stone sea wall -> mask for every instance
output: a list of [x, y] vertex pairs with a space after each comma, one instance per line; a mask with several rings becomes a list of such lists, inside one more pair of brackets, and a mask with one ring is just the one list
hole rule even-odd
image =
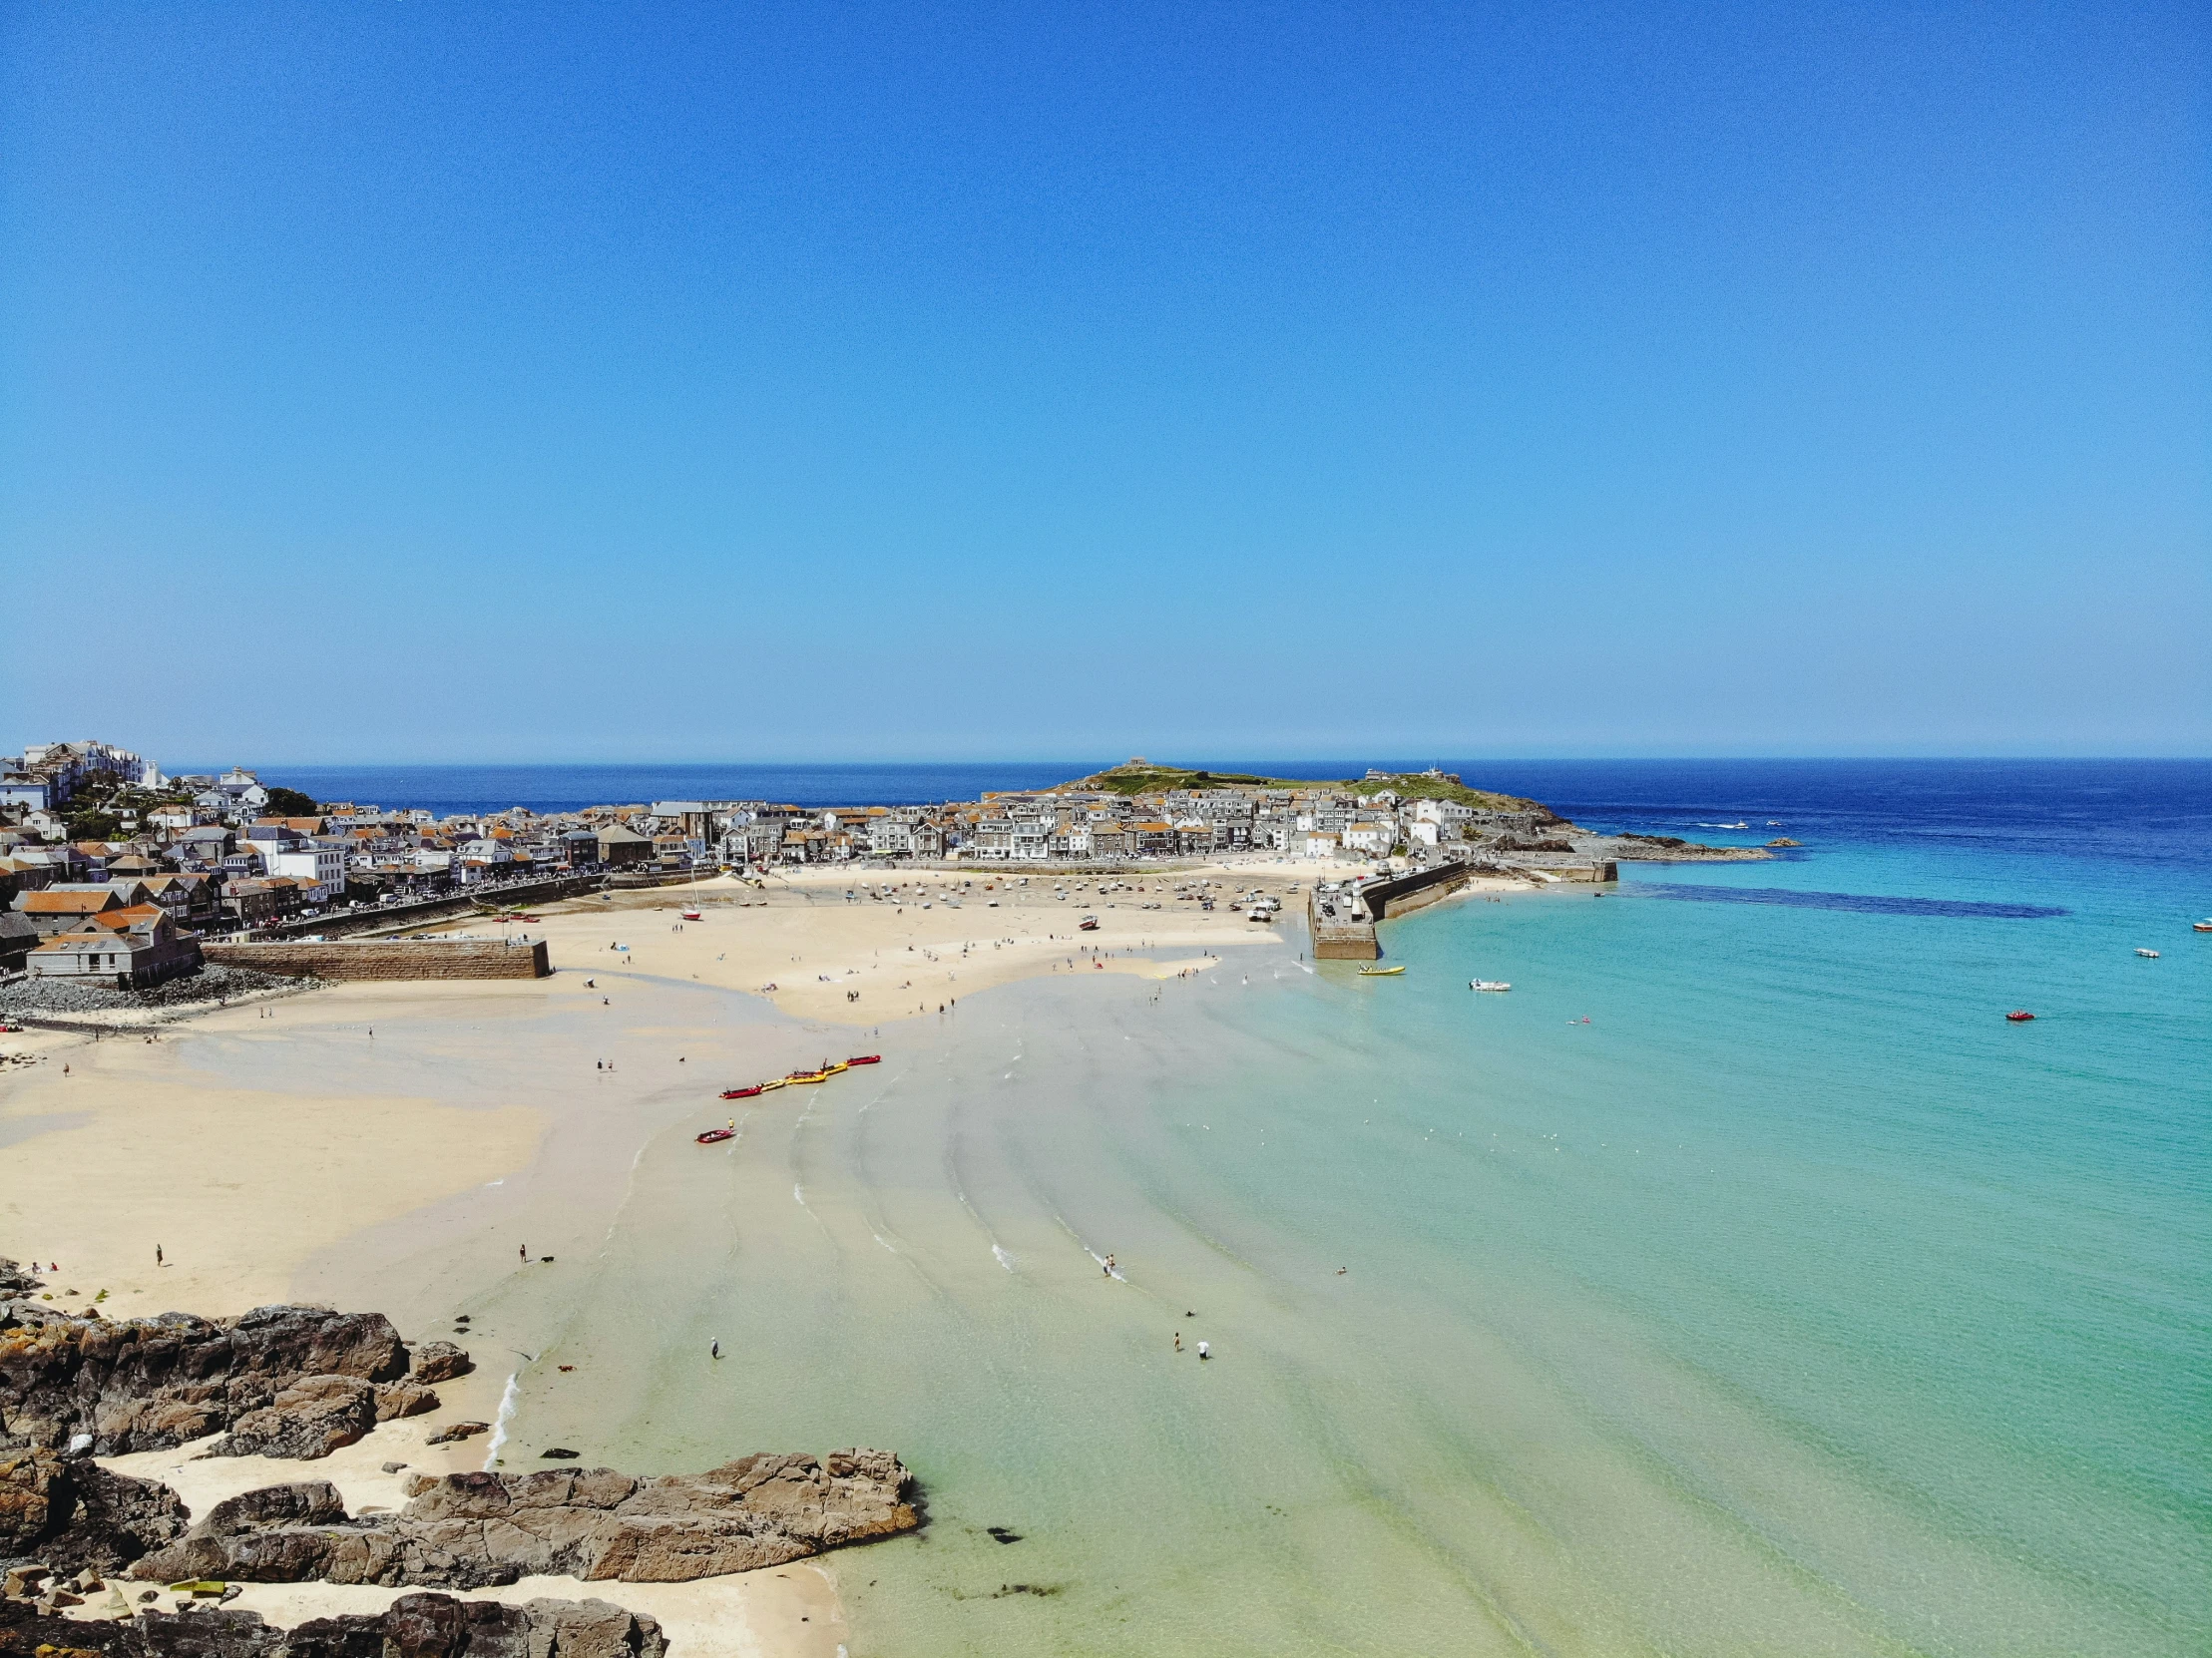
[[290, 977], [310, 977], [326, 981], [531, 979], [549, 976], [552, 971], [546, 942], [506, 943], [496, 940], [340, 940], [317, 943], [300, 942], [205, 945], [204, 954], [209, 962]]

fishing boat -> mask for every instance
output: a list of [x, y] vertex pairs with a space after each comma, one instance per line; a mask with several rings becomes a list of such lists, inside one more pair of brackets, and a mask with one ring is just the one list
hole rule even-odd
[[725, 1127], [705, 1131], [694, 1136], [697, 1144], [710, 1144], [734, 1138], [734, 1130]]
[[820, 1074], [824, 1078], [844, 1071], [849, 1068], [849, 1061], [838, 1061], [824, 1066]]
[[2158, 959], [2160, 954], [2157, 950], [2139, 947], [2134, 951], [2138, 957], [2148, 959]]
[[2212, 917], [2192, 924], [2194, 931], [2200, 933], [2212, 933]]
[[881, 1054], [850, 1056], [846, 1062], [849, 1065], [863, 1065], [881, 1063]]
[[760, 1086], [762, 1092], [769, 1091], [780, 1088], [786, 1085], [786, 1079], [779, 1077], [766, 1080]]
[[1509, 992], [1512, 988], [1510, 982], [1478, 980], [1470, 980], [1470, 989], [1479, 992]]
[[2005, 1015], [2006, 1021], [2014, 1023], [2024, 1023], [2033, 1021], [2036, 1017], [2033, 1013], [2022, 1010], [2014, 1010]]
[[1357, 970], [1360, 977], [1388, 977], [1401, 975], [1407, 970], [1402, 966], [1363, 968]]
[[804, 1084], [819, 1083], [826, 1080], [829, 1073], [825, 1070], [818, 1071], [796, 1071], [787, 1075], [783, 1081], [792, 1084]]
[[724, 1099], [734, 1099], [759, 1096], [764, 1090], [764, 1085], [753, 1085], [751, 1086], [722, 1090], [719, 1096]]
[[1086, 915], [1079, 921], [1079, 930], [1086, 931], [1097, 931], [1100, 926], [1099, 918], [1095, 915]]
[[695, 908], [686, 908], [679, 911], [679, 919], [686, 921], [698, 921], [703, 919], [701, 911]]

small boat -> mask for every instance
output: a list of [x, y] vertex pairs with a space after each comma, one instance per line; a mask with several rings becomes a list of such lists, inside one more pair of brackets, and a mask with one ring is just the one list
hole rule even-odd
[[786, 1085], [787, 1078], [777, 1077], [764, 1081], [760, 1086], [761, 1092], [770, 1091], [780, 1088]]
[[1470, 989], [1479, 992], [1509, 992], [1512, 988], [1510, 982], [1478, 980], [1470, 980]]
[[734, 1130], [725, 1127], [707, 1130], [694, 1136], [697, 1144], [710, 1144], [728, 1140], [734, 1137]]
[[796, 1071], [787, 1075], [783, 1081], [792, 1084], [802, 1084], [819, 1083], [826, 1080], [829, 1073], [825, 1070], [819, 1071]]
[[2138, 957], [2148, 959], [2158, 959], [2160, 954], [2157, 950], [2139, 947], [2134, 951]]
[[840, 1061], [824, 1065], [820, 1073], [824, 1078], [844, 1071], [849, 1068], [849, 1061]]
[[2031, 1022], [2036, 1017], [2033, 1013], [2022, 1010], [2015, 1010], [2004, 1015], [2007, 1021], [2013, 1023], [2022, 1023]]
[[881, 1054], [869, 1054], [865, 1055], [850, 1056], [846, 1062], [847, 1065], [863, 1065], [881, 1063]]
[[2194, 931], [2200, 933], [2212, 933], [2212, 917], [2192, 924]]
[[765, 1084], [722, 1090], [719, 1096], [724, 1099], [733, 1099], [753, 1097], [762, 1094]]
[[1404, 965], [1384, 968], [1362, 968], [1358, 970], [1358, 975], [1364, 977], [1386, 977], [1402, 975], [1406, 970]]
[[679, 919], [686, 921], [698, 921], [703, 919], [701, 911], [695, 908], [686, 908], [679, 911]]
[[1095, 915], [1086, 915], [1079, 921], [1079, 930], [1086, 931], [1098, 931], [1100, 926], [1099, 918]]

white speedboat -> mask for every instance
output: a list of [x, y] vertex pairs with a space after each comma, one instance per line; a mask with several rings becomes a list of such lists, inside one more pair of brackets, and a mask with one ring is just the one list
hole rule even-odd
[[2158, 959], [2160, 954], [2157, 950], [2138, 947], [2134, 952], [2139, 958]]
[[1499, 993], [1508, 992], [1513, 988], [1509, 982], [1478, 980], [1470, 980], [1470, 989], [1479, 992], [1490, 992]]

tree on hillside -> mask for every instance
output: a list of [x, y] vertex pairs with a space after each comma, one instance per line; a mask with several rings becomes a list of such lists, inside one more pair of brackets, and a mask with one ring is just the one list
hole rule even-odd
[[274, 817], [303, 817], [319, 815], [319, 804], [305, 793], [291, 788], [278, 786], [267, 788], [266, 815]]

